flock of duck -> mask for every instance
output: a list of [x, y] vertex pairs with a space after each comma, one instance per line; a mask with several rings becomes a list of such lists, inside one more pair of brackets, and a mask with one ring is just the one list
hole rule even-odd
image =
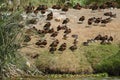
[[[51, 27], [51, 21], [54, 17], [52, 10], [51, 12], [46, 15], [46, 21], [47, 21], [45, 25], [44, 25], [42, 29], [38, 29], [34, 26], [28, 30], [31, 30], [35, 32], [37, 32], [37, 34], [42, 35], [50, 34], [50, 38], [51, 37], [55, 39], [50, 43], [49, 48], [49, 52], [54, 53], [56, 50], [64, 52], [68, 46], [67, 47], [67, 43], [63, 42], [61, 45], [60, 43], [60, 40], [56, 39], [57, 35], [58, 37], [59, 31], [61, 31], [62, 30], [64, 34], [62, 38], [62, 39], [67, 40], [68, 36], [72, 31], [72, 29], [66, 25], [70, 22], [70, 19], [69, 18], [65, 18], [62, 22], [61, 24], [63, 25], [59, 25], [55, 28], [57, 29]], [[112, 20], [112, 18], [116, 18], [116, 14], [114, 14], [111, 12], [107, 12], [102, 15], [107, 16], [108, 16], [108, 18], [102, 19], [102, 17], [92, 17], [87, 20], [88, 26], [91, 26], [92, 24], [96, 25], [100, 24], [104, 26], [106, 26], [106, 24], [111, 22]], [[83, 7], [78, 3], [74, 6], [73, 5], [73, 9], [80, 10], [82, 9], [80, 8], [88, 8], [92, 10], [94, 13], [94, 11], [99, 9], [103, 10], [107, 8], [107, 9], [113, 7], [111, 8], [115, 8], [116, 6], [114, 2], [107, 2], [99, 6], [97, 5], [99, 4], [95, 3], [91, 6], [87, 7], [89, 6]], [[111, 44], [112, 40], [113, 42], [113, 37], [111, 36], [98, 34], [97, 36], [92, 39], [88, 39], [85, 43], [84, 41], [83, 44], [84, 46], [88, 46], [90, 42], [100, 41], [100, 44]], [[40, 5], [36, 8], [30, 4], [28, 4], [30, 5], [25, 8], [26, 14], [33, 13], [36, 15], [40, 12], [42, 13], [40, 14], [44, 14], [46, 13], [48, 8], [47, 5]], [[68, 13], [65, 13], [69, 10], [69, 5], [68, 3], [62, 6], [60, 5], [53, 5], [52, 7], [53, 11], [54, 9], [59, 10], [63, 11], [61, 12], [66, 12], [64, 13], [65, 15]], [[73, 33], [71, 37], [74, 38], [73, 45], [69, 46], [69, 48], [72, 52], [76, 50], [78, 47], [78, 36], [80, 35], [74, 34]], [[43, 48], [45, 48], [48, 43], [49, 42], [45, 39], [43, 40], [39, 40], [36, 42], [35, 43], [36, 46]], [[78, 21], [79, 24], [83, 24], [84, 20], [86, 19], [85, 16], [81, 16]], [[25, 35], [25, 37], [24, 42], [28, 42], [31, 41], [31, 37], [29, 35]], [[37, 20], [36, 19], [32, 19], [28, 22], [31, 24], [36, 24], [37, 22]], [[59, 19], [54, 20], [57, 21], [59, 21]], [[58, 44], [60, 44], [60, 45], [58, 48]]]

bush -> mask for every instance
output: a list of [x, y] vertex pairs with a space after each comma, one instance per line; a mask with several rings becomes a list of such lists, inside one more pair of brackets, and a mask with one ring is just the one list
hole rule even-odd
[[14, 14], [16, 15], [13, 15], [9, 18], [7, 18], [1, 21], [0, 26], [0, 75], [4, 76], [5, 75], [4, 71], [3, 71], [7, 64], [9, 63], [13, 63], [16, 59], [15, 60], [17, 50], [19, 47], [20, 34], [19, 36], [16, 40], [16, 38], [18, 35], [21, 29], [17, 27], [19, 26], [18, 25], [17, 20], [15, 23], [15, 17], [19, 16], [18, 15], [18, 13]]
[[98, 45], [95, 44], [91, 45], [85, 48], [84, 53], [85, 51], [85, 56], [86, 56], [88, 60], [91, 64], [94, 69], [95, 65], [103, 60], [108, 58], [108, 57], [116, 54], [119, 50], [119, 49], [118, 45], [114, 44], [108, 45]]
[[3, 78], [7, 77], [16, 76], [15, 74], [17, 74], [17, 76], [20, 76], [26, 69], [29, 70], [28, 66], [26, 64], [26, 59], [21, 56], [18, 51], [18, 49], [22, 48], [21, 47], [20, 45], [22, 38], [23, 34], [22, 33], [22, 28], [19, 27], [19, 22], [21, 21], [20, 14], [21, 12], [19, 11], [18, 13], [18, 11], [14, 13], [9, 16], [6, 16], [8, 17], [2, 19], [0, 22], [0, 76]]
[[120, 74], [120, 49], [119, 52], [116, 54], [112, 56], [111, 56], [106, 59], [102, 61], [98, 64], [96, 65], [95, 70], [96, 74], [98, 72], [106, 72], [110, 75], [112, 75], [119, 76]]

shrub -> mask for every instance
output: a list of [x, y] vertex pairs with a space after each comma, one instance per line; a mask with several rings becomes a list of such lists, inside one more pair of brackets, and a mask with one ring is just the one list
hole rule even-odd
[[18, 12], [18, 11], [14, 13], [9, 16], [6, 16], [8, 17], [2, 19], [0, 22], [0, 76], [3, 78], [7, 77], [11, 77], [12, 75], [15, 76], [15, 72], [17, 74], [17, 70], [19, 70], [18, 72], [23, 73], [23, 72], [26, 66], [26, 70], [27, 69], [26, 60], [18, 53], [18, 49], [22, 47], [20, 45], [22, 38], [22, 28], [19, 27], [19, 23], [21, 20], [20, 15], [21, 11]]
[[107, 59], [108, 57], [116, 54], [119, 50], [119, 49], [118, 45], [114, 44], [108, 45], [98, 45], [95, 44], [91, 45], [85, 48], [84, 53], [85, 51], [85, 56], [86, 56], [88, 60], [91, 64], [94, 69], [95, 65], [103, 60]]
[[98, 64], [97, 64], [95, 68], [95, 72], [106, 72], [110, 75], [112, 75], [119, 76], [120, 74], [120, 50], [118, 53], [114, 55], [109, 57], [106, 59], [102, 61]]

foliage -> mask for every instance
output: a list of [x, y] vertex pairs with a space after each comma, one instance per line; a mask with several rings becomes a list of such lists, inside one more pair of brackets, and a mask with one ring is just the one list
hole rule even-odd
[[95, 68], [96, 72], [106, 72], [111, 75], [114, 75], [119, 76], [120, 74], [120, 51], [119, 49], [118, 53], [109, 57], [97, 64]]
[[16, 60], [15, 56], [16, 58], [16, 54], [18, 47], [19, 49], [19, 46], [20, 34], [17, 40], [16, 38], [18, 35], [21, 29], [19, 27], [18, 29], [18, 24], [16, 20], [14, 19], [17, 18], [18, 14], [17, 12], [15, 15], [11, 15], [11, 17], [9, 18], [7, 18], [1, 21], [0, 26], [0, 75], [3, 76], [6, 74], [2, 72], [5, 72], [3, 71], [5, 67], [8, 63], [12, 63]]
[[[32, 66], [27, 65], [28, 60], [27, 59], [27, 58], [22, 56], [19, 52], [18, 50], [21, 48], [20, 44], [23, 39], [23, 34], [24, 28], [20, 27], [20, 23], [22, 20], [21, 16], [20, 15], [22, 11], [17, 11], [13, 13], [8, 16], [7, 16], [2, 19], [1, 18], [0, 25], [0, 75], [2, 78], [14, 76], [19, 76], [24, 75], [24, 77], [26, 72], [26, 75], [35, 75], [40, 74], [42, 73], [38, 70], [37, 69], [34, 65]], [[14, 75], [17, 74], [19, 75]]]
[[120, 64], [119, 66], [120, 62], [120, 58], [119, 60], [120, 54], [120, 50], [119, 52], [120, 48], [119, 45], [115, 44], [107, 45], [103, 45], [91, 44], [90, 46], [84, 47], [81, 49], [84, 53], [84, 54], [86, 57], [88, 61], [88, 63], [89, 61], [95, 73], [103, 73], [105, 72], [111, 75], [119, 75], [120, 73], [120, 68], [119, 70]]
[[108, 57], [116, 54], [119, 50], [119, 46], [115, 44], [107, 45], [102, 45], [95, 44], [91, 45], [87, 47], [85, 47], [85, 51], [82, 51], [86, 54], [85, 55], [90, 63], [91, 63], [92, 67], [94, 68], [95, 65], [101, 61], [108, 58]]
[[[62, 5], [65, 4], [65, 1], [67, 1], [67, 0], [13, 0], [13, 4], [10, 5], [7, 0], [3, 0], [0, 2], [0, 4], [3, 3], [3, 2], [7, 4], [8, 7], [7, 8], [12, 8], [13, 7], [13, 8], [17, 8], [17, 6], [20, 6], [22, 8], [26, 7], [26, 5], [28, 5], [30, 1], [32, 4], [36, 6], [40, 5], [40, 4], [44, 4], [50, 6], [54, 5], [54, 4], [59, 4], [59, 5]], [[107, 2], [107, 1], [114, 1], [117, 2], [118, 4], [120, 4], [120, 0], [68, 0], [68, 1], [70, 1], [70, 6], [72, 6], [73, 7], [76, 3], [80, 3], [82, 6], [86, 6], [95, 2], [98, 3], [100, 5], [100, 4], [103, 4], [104, 2]], [[18, 1], [20, 1], [18, 2]], [[20, 2], [20, 3], [19, 3]]]

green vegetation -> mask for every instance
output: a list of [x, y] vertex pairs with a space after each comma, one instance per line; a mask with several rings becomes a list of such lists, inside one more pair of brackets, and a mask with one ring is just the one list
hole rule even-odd
[[[101, 73], [97, 74], [91, 74], [85, 75], [87, 74], [83, 75], [75, 74], [76, 75], [72, 74], [50, 74], [46, 75], [42, 76], [44, 75], [34, 76], [27, 76], [22, 78], [25, 78], [27, 80], [28, 79], [33, 80], [31, 79], [35, 79], [34, 78], [39, 80], [40, 79], [44, 80], [45, 79], [64, 79], [65, 78], [67, 80], [72, 80], [78, 78], [86, 78], [90, 77], [88, 78], [93, 77], [100, 78], [104, 77], [108, 77], [108, 74], [106, 73]], [[19, 78], [18, 77], [18, 79], [19, 79]]]
[[107, 45], [100, 45], [94, 44], [87, 47], [84, 47], [85, 49], [84, 53], [85, 51], [85, 56], [86, 56], [88, 60], [91, 64], [93, 67], [93, 69], [95, 65], [101, 61], [106, 59], [111, 56], [116, 54], [119, 50], [119, 46], [115, 44]]
[[[18, 7], [16, 6], [19, 6], [23, 8], [24, 6], [25, 8], [26, 4], [27, 6], [30, 1], [33, 5], [38, 6], [40, 4], [47, 4], [49, 6], [53, 6], [51, 5], [58, 4], [63, 5], [65, 2], [65, 0], [13, 0], [12, 4], [9, 4], [8, 0], [1, 0], [0, 4], [4, 2], [5, 3], [6, 3], [7, 8], [12, 8], [13, 6], [14, 9]], [[95, 2], [99, 4], [101, 4], [107, 1], [114, 1], [118, 3], [120, 7], [120, 0], [70, 0], [70, 6], [74, 6], [76, 3], [80, 3], [83, 7], [84, 6], [91, 4]]]
[[[120, 1], [120, 0], [70, 0], [70, 2], [72, 6], [76, 4], [76, 3], [80, 3], [82, 5], [88, 5], [94, 2], [96, 2], [100, 4], [101, 4], [107, 1], [116, 1], [119, 5]], [[50, 6], [54, 4], [58, 4], [63, 5], [64, 4], [66, 0], [48, 0], [50, 1], [46, 0], [29, 0], [31, 1], [27, 0], [26, 1], [27, 2], [31, 2], [35, 5], [39, 5], [39, 3], [42, 4], [46, 4]], [[23, 4], [24, 1], [22, 0], [21, 0], [21, 4]], [[24, 2], [24, 4], [25, 4], [25, 3]]]
[[[5, 78], [15, 76], [30, 75], [36, 74], [38, 72], [35, 67], [34, 66], [29, 68], [29, 67], [30, 66], [26, 65], [27, 59], [25, 57], [21, 56], [22, 55], [18, 52], [18, 48], [19, 49], [21, 48], [20, 44], [22, 40], [22, 35], [23, 35], [22, 33], [23, 29], [19, 27], [19, 22], [21, 21], [20, 14], [21, 12], [20, 11], [18, 12], [19, 11], [15, 12], [15, 13], [8, 16], [6, 15], [7, 16], [3, 18], [5, 19], [1, 19], [0, 24], [0, 78], [4, 79]], [[34, 71], [36, 70], [36, 72]]]
[[102, 72], [100, 73], [105, 72], [106, 72], [111, 75], [114, 75], [119, 76], [120, 74], [120, 49], [119, 52], [117, 54], [110, 56], [104, 60], [102, 61], [98, 64], [97, 64], [95, 68], [96, 72]]
[[4, 69], [6, 69], [10, 66], [8, 65], [16, 61], [16, 54], [17, 50], [19, 47], [19, 39], [21, 38], [17, 39], [16, 38], [20, 32], [20, 28], [19, 30], [17, 21], [15, 21], [15, 18], [17, 18], [18, 14], [17, 12], [15, 15], [10, 15], [12, 16], [7, 19], [7, 16], [6, 19], [2, 20], [0, 24], [0, 74], [2, 77], [7, 76], [6, 74], [6, 70]]
[[[44, 51], [44, 50], [40, 52], [40, 55], [38, 59], [36, 59], [36, 64], [37, 68], [45, 73], [49, 74], [53, 74], [53, 73], [57, 74], [64, 73], [81, 74], [89, 74], [94, 72], [98, 72], [98, 73], [100, 72], [95, 70], [98, 70], [96, 69], [96, 65], [100, 63], [101, 62], [105, 62], [103, 61], [108, 59], [108, 58], [117, 54], [119, 50], [119, 46], [115, 44], [107, 45], [100, 45], [95, 43], [94, 45], [94, 43], [89, 46], [85, 47], [84, 46], [80, 46], [79, 50], [75, 51], [76, 52], [67, 51], [63, 53], [62, 54], [58, 51], [53, 54], [48, 53], [50, 52]], [[102, 67], [101, 65], [101, 70], [102, 70], [103, 65]], [[66, 57], [67, 55], [67, 59]], [[119, 60], [118, 58], [117, 60]], [[101, 72], [103, 71], [100, 71]]]
[[102, 73], [106, 72], [110, 75], [119, 75], [120, 73], [120, 68], [119, 70], [120, 64], [119, 66], [120, 62], [120, 58], [119, 60], [120, 54], [120, 50], [119, 45], [118, 45], [112, 44], [114, 45], [101, 45], [97, 46], [99, 45], [94, 46], [92, 45], [88, 47], [90, 48], [86, 48], [86, 52], [85, 53], [87, 54], [85, 54], [88, 59], [88, 60], [91, 64], [96, 74], [97, 73]]

